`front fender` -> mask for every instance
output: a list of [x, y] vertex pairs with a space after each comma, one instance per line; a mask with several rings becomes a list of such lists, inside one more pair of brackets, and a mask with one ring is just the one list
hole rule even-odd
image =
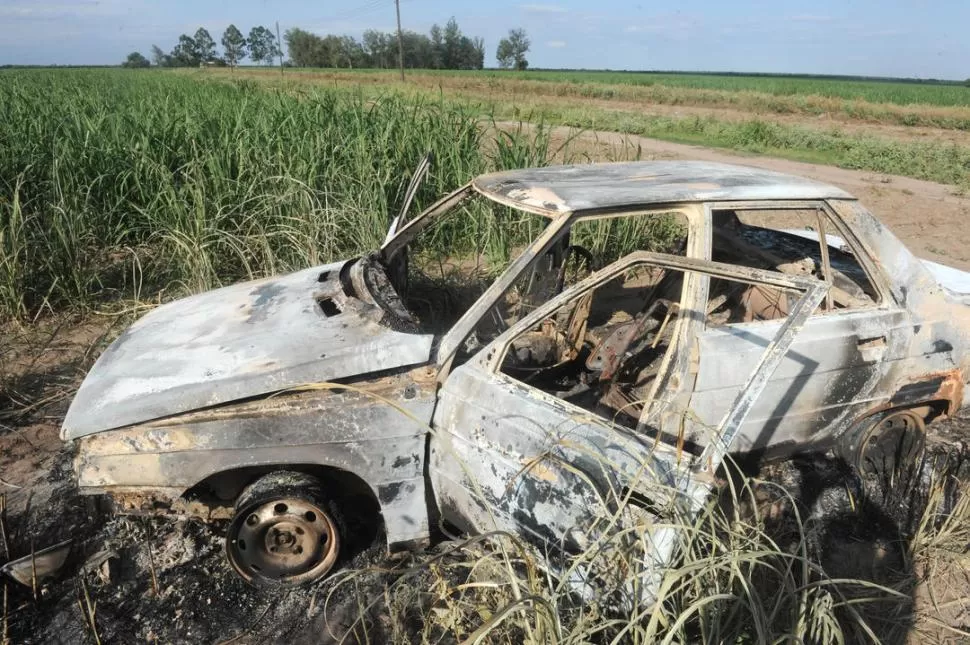
[[76, 468], [81, 493], [125, 492], [181, 494], [211, 476], [233, 470], [292, 464], [310, 464], [351, 472], [369, 485], [380, 503], [390, 543], [420, 540], [429, 534], [424, 484], [425, 443], [434, 403], [433, 372], [423, 367], [408, 372], [354, 385], [322, 384], [303, 391], [226, 406], [132, 427], [93, 434], [79, 439]]

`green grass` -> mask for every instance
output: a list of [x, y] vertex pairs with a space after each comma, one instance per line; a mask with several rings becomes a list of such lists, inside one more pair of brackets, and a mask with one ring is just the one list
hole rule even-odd
[[391, 96], [369, 101], [353, 90], [306, 88], [297, 93], [281, 93], [252, 82], [204, 82], [182, 75], [101, 70], [0, 71], [0, 249], [0, 318], [93, 304], [107, 298], [165, 298], [234, 281], [297, 269], [375, 248], [383, 238], [391, 214], [397, 210], [413, 166], [429, 150], [435, 155], [434, 169], [418, 196], [418, 208], [487, 170], [523, 162], [544, 163], [543, 141], [511, 136], [487, 153], [477, 116], [456, 105]]
[[[663, 116], [630, 109], [614, 109], [607, 103], [572, 102], [566, 97], [541, 95], [519, 88], [512, 94], [504, 84], [491, 89], [478, 86], [452, 86], [430, 87], [420, 82], [402, 85], [386, 71], [366, 70], [341, 76], [292, 75], [281, 83], [278, 75], [256, 74], [252, 77], [269, 86], [287, 88], [291, 91], [317, 86], [354, 88], [371, 97], [402, 95], [417, 101], [445, 101], [457, 108], [478, 114], [486, 120], [528, 121], [637, 135], [676, 142], [709, 146], [881, 173], [898, 175], [949, 184], [963, 191], [970, 187], [970, 148], [941, 139], [894, 139], [855, 132], [839, 125], [820, 127], [773, 121], [769, 117], [755, 116], [745, 119], [720, 119], [714, 116]], [[970, 128], [970, 113], [959, 127]], [[355, 83], [355, 78], [365, 78], [377, 82]], [[441, 76], [465, 74], [438, 72]]]
[[[525, 80], [584, 85], [659, 86], [697, 90], [710, 90], [730, 92], [757, 92], [781, 97], [812, 96], [901, 105], [970, 106], [970, 87], [954, 82], [908, 82], [897, 80], [858, 79], [829, 77], [715, 74], [647, 72], [546, 70], [511, 71], [490, 69], [486, 70], [409, 70], [424, 75], [481, 77], [505, 80]], [[342, 69], [338, 71], [362, 74], [398, 74], [394, 70], [364, 69], [354, 70]], [[300, 68], [293, 71], [336, 71], [331, 69]]]
[[[413, 165], [427, 150], [435, 153], [435, 169], [420, 193], [416, 208], [490, 169], [542, 165], [558, 153], [550, 150], [542, 129], [535, 133], [486, 134], [482, 118], [524, 120], [620, 132], [787, 157], [967, 186], [970, 181], [970, 149], [932, 142], [899, 142], [752, 119], [736, 123], [696, 117], [672, 118], [560, 102], [492, 100], [425, 89], [343, 84], [328, 86], [267, 76], [269, 82], [200, 73], [179, 74], [109, 70], [5, 70], [0, 77], [0, 251], [0, 318], [22, 317], [119, 298], [161, 299], [239, 280], [288, 271], [365, 252], [381, 242], [390, 215], [396, 212]], [[478, 249], [490, 256], [503, 255], [516, 241], [470, 229], [448, 236], [449, 244], [482, 239], [496, 248]]]
[[970, 87], [954, 84], [914, 83], [874, 80], [856, 80], [787, 76], [759, 76], [597, 71], [537, 71], [515, 72], [488, 70], [483, 72], [445, 71], [435, 73], [450, 75], [462, 75], [475, 74], [503, 78], [584, 84], [600, 84], [646, 86], [659, 85], [678, 88], [715, 90], [733, 92], [750, 91], [780, 96], [815, 96], [901, 105], [970, 106]]
[[[494, 98], [496, 94], [510, 94], [514, 97], [573, 99], [647, 105], [692, 106], [761, 114], [827, 116], [850, 122], [863, 121], [970, 131], [970, 88], [954, 85], [810, 78], [725, 76], [597, 72], [527, 72], [414, 70], [408, 73], [411, 81], [452, 91], [460, 90]], [[371, 83], [395, 84], [396, 74], [385, 70], [332, 70], [293, 70], [303, 77], [337, 77]], [[246, 70], [250, 74], [260, 74], [260, 70]]]
[[646, 114], [635, 111], [527, 97], [510, 100], [504, 96], [484, 100], [478, 93], [460, 91], [447, 93], [412, 88], [402, 90], [380, 86], [360, 85], [359, 90], [383, 97], [390, 92], [400, 92], [414, 100], [446, 100], [457, 107], [477, 113], [487, 120], [525, 121], [642, 136], [681, 143], [709, 146], [867, 171], [905, 176], [948, 184], [963, 188], [970, 186], [970, 148], [956, 144], [927, 141], [893, 140], [865, 134], [850, 134], [835, 126], [820, 128], [778, 123], [756, 117], [738, 121], [696, 116], [674, 117]]
[[539, 119], [546, 123], [636, 135], [683, 143], [703, 145], [875, 172], [905, 176], [959, 186], [970, 185], [970, 148], [931, 141], [897, 141], [866, 135], [847, 134], [836, 127], [821, 129], [776, 123], [757, 118], [741, 121], [725, 121], [710, 117], [689, 117], [675, 118], [585, 106], [576, 107], [538, 103], [531, 105], [497, 101], [480, 104], [480, 109], [497, 119]]

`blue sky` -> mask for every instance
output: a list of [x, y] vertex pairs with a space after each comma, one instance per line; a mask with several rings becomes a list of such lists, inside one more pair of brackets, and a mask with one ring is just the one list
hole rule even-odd
[[[970, 76], [970, 40], [965, 33], [970, 21], [970, 0], [696, 0], [659, 2], [603, 0], [497, 0], [490, 2], [447, 2], [443, 0], [401, 0], [403, 28], [423, 32], [454, 15], [466, 34], [485, 38], [488, 66], [495, 66], [494, 53], [499, 39], [512, 27], [525, 27], [533, 44], [527, 59], [536, 67], [705, 70], [879, 75], [964, 79]], [[152, 43], [170, 51], [180, 33], [191, 33], [204, 25], [218, 42], [224, 29], [233, 22], [245, 33], [253, 25], [280, 22], [282, 31], [294, 25], [314, 32], [359, 35], [367, 28], [394, 29], [393, 0], [345, 0], [341, 2], [282, 0], [237, 0], [225, 3], [208, 0], [78, 0], [53, 2], [45, 0], [0, 0], [0, 64], [117, 64], [133, 49], [149, 55]]]

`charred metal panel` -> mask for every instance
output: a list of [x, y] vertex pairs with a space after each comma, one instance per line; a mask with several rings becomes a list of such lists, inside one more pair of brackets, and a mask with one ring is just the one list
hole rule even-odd
[[[895, 395], [899, 390], [927, 375], [948, 373], [948, 381], [957, 380], [965, 384], [970, 377], [970, 308], [962, 298], [941, 286], [925, 263], [914, 256], [885, 226], [859, 203], [834, 200], [831, 204], [845, 225], [842, 235], [853, 235], [865, 249], [865, 260], [875, 265], [875, 270], [883, 275], [894, 299], [908, 311], [911, 325], [905, 357], [888, 366], [883, 390], [889, 398]], [[957, 394], [951, 386], [947, 392], [953, 406], [966, 405], [961, 390]], [[880, 411], [884, 406], [875, 406], [872, 411]]]
[[538, 214], [553, 216], [574, 212], [622, 210], [661, 203], [737, 200], [853, 199], [839, 188], [803, 178], [744, 166], [691, 161], [607, 163], [559, 166], [498, 172], [478, 177], [473, 182], [474, 189], [500, 203]]
[[214, 474], [239, 468], [281, 465], [320, 465], [351, 472], [367, 482], [381, 505], [390, 544], [428, 537], [424, 476], [425, 443], [434, 403], [434, 375], [424, 367], [407, 373], [355, 385], [328, 385], [326, 389], [297, 392], [181, 416], [134, 427], [95, 434], [80, 439], [76, 466], [81, 492], [185, 490]]
[[510, 530], [567, 550], [582, 549], [595, 519], [612, 510], [626, 488], [638, 490], [659, 508], [670, 503], [676, 479], [677, 453], [672, 447], [615, 427], [556, 398], [523, 385], [502, 374], [491, 374], [474, 366], [457, 369], [448, 380], [435, 419], [436, 430], [429, 467], [438, 505], [461, 518], [465, 525], [477, 531]]
[[[429, 467], [436, 500], [443, 511], [474, 531], [509, 530], [518, 532], [561, 553], [579, 552], [611, 525], [622, 499], [632, 499], [648, 512], [641, 519], [655, 525], [638, 529], [637, 537], [650, 541], [654, 549], [643, 589], [649, 596], [670, 560], [677, 537], [669, 522], [673, 514], [696, 511], [711, 489], [713, 471], [733, 444], [738, 430], [809, 315], [823, 299], [828, 287], [820, 281], [681, 257], [636, 252], [588, 278], [519, 321], [472, 360], [451, 373], [439, 393]], [[776, 285], [804, 292], [785, 321], [765, 343], [734, 403], [719, 422], [715, 437], [703, 455], [694, 456], [640, 428], [636, 433], [614, 425], [603, 418], [498, 371], [513, 340], [562, 306], [638, 263]], [[686, 299], [704, 296], [689, 286], [684, 289]], [[683, 417], [690, 416], [690, 409], [675, 410]], [[697, 318], [692, 310], [684, 318]]]
[[376, 305], [345, 295], [338, 277], [342, 264], [334, 263], [278, 277], [226, 287], [161, 306], [132, 325], [101, 356], [78, 391], [65, 420], [61, 437], [69, 439], [281, 390], [304, 383], [325, 381], [428, 362], [433, 336], [396, 332], [382, 322], [386, 312]]
[[[706, 447], [700, 459], [700, 466], [707, 469], [710, 476], [718, 468], [727, 454], [737, 450], [737, 439], [743, 424], [770, 381], [781, 362], [790, 349], [793, 342], [828, 292], [830, 286], [819, 281], [808, 279], [802, 279], [799, 286], [805, 292], [781, 324], [776, 333], [770, 340], [755, 364], [754, 369], [737, 395], [732, 405], [719, 424], [717, 433]], [[694, 497], [695, 505], [703, 501], [698, 497]]]
[[[944, 294], [925, 267], [865, 209], [854, 201], [833, 200], [826, 206], [838, 234], [829, 236], [830, 241], [849, 248], [881, 295], [878, 305], [813, 315], [792, 346], [741, 430], [736, 450], [765, 449], [775, 453], [792, 453], [812, 444], [824, 446], [869, 415], [902, 404], [898, 392], [927, 375], [959, 369], [966, 352], [970, 310]], [[692, 405], [702, 428], [711, 426], [732, 403], [744, 380], [738, 365], [748, 363], [779, 325], [777, 321], [734, 324], [708, 330], [700, 337], [698, 374]], [[765, 207], [764, 203], [717, 204], [718, 207]], [[924, 387], [928, 400], [940, 400], [940, 393]], [[818, 239], [816, 232], [798, 232], [803, 236]], [[954, 388], [946, 390], [953, 397]]]
[[[738, 439], [738, 450], [766, 449], [787, 444], [797, 449], [809, 442], [823, 441], [836, 434], [864, 410], [887, 400], [892, 393], [885, 390], [886, 378], [894, 361], [904, 360], [908, 356], [910, 321], [904, 310], [868, 310], [822, 313], [812, 317], [795, 340], [768, 384], [765, 393], [751, 412]], [[730, 406], [744, 381], [749, 364], [762, 353], [768, 340], [776, 334], [781, 321], [763, 321], [727, 325], [707, 330], [699, 338], [699, 369], [691, 406], [702, 421], [713, 425]], [[877, 353], [866, 353], [865, 339], [875, 339]]]

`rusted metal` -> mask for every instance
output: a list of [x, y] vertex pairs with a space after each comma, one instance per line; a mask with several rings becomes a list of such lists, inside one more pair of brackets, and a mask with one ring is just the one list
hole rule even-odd
[[236, 504], [236, 511], [226, 536], [227, 557], [234, 570], [247, 581], [264, 586], [296, 586], [320, 578], [335, 565], [341, 552], [342, 539], [335, 520], [329, 512], [326, 496], [319, 481], [302, 473], [281, 471], [269, 474], [247, 487]]
[[103, 494], [110, 500], [112, 512], [119, 515], [148, 516], [169, 516], [181, 518], [191, 518], [207, 521], [226, 520], [232, 517], [233, 511], [231, 503], [221, 503], [214, 499], [200, 500], [191, 500], [184, 497], [185, 488], [139, 487], [130, 490], [123, 487], [112, 486], [110, 487], [90, 487], [87, 492]]
[[[565, 214], [552, 219], [549, 225], [520, 256], [514, 259], [506, 271], [495, 280], [481, 296], [441, 339], [435, 359], [439, 370], [439, 380], [445, 380], [450, 370], [451, 364], [459, 347], [469, 336], [483, 317], [488, 314], [524, 272], [530, 270], [548, 250], [568, 233], [569, 228], [576, 222], [600, 218], [604, 215], [595, 213]], [[652, 208], [648, 205], [640, 208], [634, 213], [616, 213], [615, 217], [651, 217], [668, 216], [672, 213], [682, 214], [687, 220], [688, 232], [687, 253], [694, 257], [701, 257], [707, 231], [703, 229], [704, 208], [696, 204], [667, 204], [660, 208]], [[707, 238], [707, 252], [709, 255], [709, 238]]]

